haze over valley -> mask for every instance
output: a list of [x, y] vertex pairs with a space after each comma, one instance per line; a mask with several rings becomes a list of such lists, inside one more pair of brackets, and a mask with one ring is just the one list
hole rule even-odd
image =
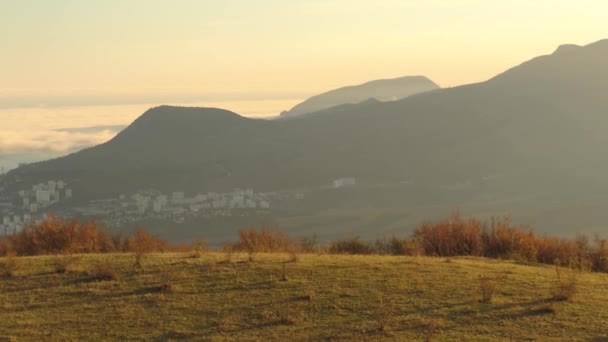
[[90, 0], [0, 0], [0, 337], [0, 341], [591, 341], [608, 341], [608, 133], [608, 0], [533, 0], [286, 0]]
[[[262, 119], [248, 118], [227, 110], [204, 107], [159, 106], [147, 110], [124, 129], [115, 115], [116, 125], [86, 126], [87, 118], [80, 116], [81, 128], [56, 128], [57, 135], [82, 135], [79, 146], [54, 141], [55, 153], [68, 152], [89, 145], [97, 145], [61, 158], [19, 167], [3, 177], [5, 229], [17, 215], [23, 220], [50, 210], [69, 216], [100, 217], [114, 230], [144, 224], [157, 233], [175, 240], [189, 239], [203, 232], [217, 244], [243, 225], [268, 221], [296, 234], [317, 234], [326, 239], [348, 233], [373, 238], [412, 227], [427, 217], [437, 217], [455, 209], [484, 217], [509, 214], [543, 232], [567, 236], [582, 232], [599, 233], [608, 219], [601, 206], [608, 183], [603, 171], [608, 165], [603, 155], [606, 104], [602, 96], [608, 89], [605, 61], [608, 56], [608, 41], [604, 40], [583, 46], [563, 45], [554, 51], [518, 65], [484, 82], [443, 89], [426, 80], [430, 87], [388, 98], [379, 96], [385, 81], [366, 84], [369, 95], [357, 95], [360, 101], [348, 101], [341, 105], [329, 104], [321, 110], [285, 120], [285, 115]], [[57, 181], [70, 189], [70, 197], [60, 193]], [[85, 137], [99, 137], [100, 141], [87, 141]], [[294, 108], [304, 108], [310, 99]], [[170, 223], [171, 231], [164, 230]]]

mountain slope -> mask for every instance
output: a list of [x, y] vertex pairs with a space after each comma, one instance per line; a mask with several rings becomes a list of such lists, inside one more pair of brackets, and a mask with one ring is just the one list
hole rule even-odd
[[[540, 213], [552, 223], [551, 210], [553, 205], [596, 207], [608, 189], [608, 159], [604, 147], [608, 142], [608, 102], [603, 94], [608, 94], [608, 41], [601, 41], [587, 46], [560, 48], [553, 54], [536, 58], [513, 68], [485, 82], [419, 94], [397, 101], [348, 105], [326, 110], [322, 115], [307, 115], [294, 120], [258, 120], [246, 118], [224, 110], [205, 108], [184, 108], [164, 106], [151, 109], [110, 142], [63, 158], [30, 165], [11, 172], [6, 176], [7, 187], [15, 190], [24, 185], [56, 178], [68, 179], [81, 199], [98, 198], [145, 188], [154, 188], [170, 191], [182, 190], [191, 192], [229, 190], [235, 187], [251, 187], [259, 191], [320, 188], [341, 177], [355, 177], [362, 186], [380, 186], [373, 193], [386, 193], [405, 181], [416, 186], [388, 200], [373, 202], [369, 190], [361, 191], [356, 199], [359, 206], [381, 207], [401, 202], [410, 206], [435, 205], [441, 200], [446, 205], [459, 208], [467, 203], [483, 203], [485, 212], [512, 210], [517, 204], [526, 215]], [[319, 201], [326, 209], [346, 206], [353, 198], [337, 198], [332, 201]], [[605, 212], [594, 209], [593, 217], [605, 219]]]
[[408, 76], [399, 78], [371, 81], [363, 84], [344, 87], [326, 92], [312, 97], [301, 103], [293, 107], [291, 110], [281, 113], [281, 117], [292, 117], [323, 110], [345, 104], [358, 104], [371, 98], [381, 101], [392, 101], [404, 98], [419, 93], [437, 89], [439, 88], [434, 82], [423, 76]]

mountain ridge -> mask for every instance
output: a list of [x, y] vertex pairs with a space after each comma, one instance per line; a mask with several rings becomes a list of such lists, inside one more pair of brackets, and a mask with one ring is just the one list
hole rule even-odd
[[418, 75], [416, 76], [405, 76], [397, 78], [372, 80], [361, 84], [346, 86], [331, 90], [311, 97], [287, 111], [282, 112], [280, 117], [293, 117], [324, 110], [346, 104], [357, 104], [372, 98], [382, 102], [398, 100], [419, 93], [439, 89], [439, 86], [425, 76]]
[[[63, 176], [74, 186], [76, 195], [83, 199], [92, 199], [152, 187], [165, 191], [226, 191], [237, 187], [253, 188], [257, 191], [282, 191], [288, 189], [320, 189], [343, 177], [355, 177], [361, 186], [360, 198], [342, 199], [323, 204], [327, 208], [361, 205], [380, 206], [371, 200], [370, 189], [375, 186], [399, 188], [398, 184], [415, 184], [401, 195], [400, 201], [415, 206], [433, 206], [440, 200], [455, 207], [470, 203], [483, 203], [486, 211], [514, 210], [514, 216], [536, 212], [541, 221], [552, 222], [551, 217], [541, 216], [554, 203], [570, 203], [580, 198], [594, 206], [601, 194], [608, 189], [608, 160], [603, 150], [608, 140], [603, 128], [608, 127], [608, 104], [603, 95], [608, 93], [608, 44], [600, 43], [577, 48], [567, 53], [554, 53], [527, 61], [483, 82], [417, 94], [398, 101], [349, 105], [303, 116], [295, 120], [268, 120], [244, 118], [233, 112], [206, 108], [157, 107], [147, 112], [111, 141], [63, 158], [31, 165], [12, 171], [5, 178], [31, 184]], [[593, 216], [606, 221], [604, 211], [594, 211]], [[565, 221], [552, 229], [564, 229]], [[183, 122], [175, 117], [190, 118]]]

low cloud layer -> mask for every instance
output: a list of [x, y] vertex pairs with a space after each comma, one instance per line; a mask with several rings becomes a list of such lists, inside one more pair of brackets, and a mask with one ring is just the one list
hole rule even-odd
[[107, 141], [116, 135], [117, 131], [107, 130], [103, 130], [96, 132], [71, 132], [51, 130], [29, 131], [8, 131], [0, 130], [0, 153], [7, 154], [13, 154], [37, 152], [43, 152], [66, 153], [85, 147], [96, 145]]
[[[108, 141], [148, 109], [163, 103], [158, 102], [153, 104], [89, 106], [37, 107], [9, 108], [0, 109], [0, 168], [12, 169], [22, 162], [33, 162], [53, 158]], [[193, 106], [214, 107], [224, 108], [249, 116], [262, 116], [276, 115], [285, 109], [290, 108], [300, 100], [296, 99], [286, 100], [250, 101], [246, 100], [227, 102], [211, 102], [188, 104]]]

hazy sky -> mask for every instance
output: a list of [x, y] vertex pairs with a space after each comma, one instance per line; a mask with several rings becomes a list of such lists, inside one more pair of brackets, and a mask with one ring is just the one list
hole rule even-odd
[[190, 104], [219, 106], [252, 116], [277, 113], [316, 93], [337, 87], [375, 79], [424, 74], [444, 87], [485, 80], [532, 57], [550, 53], [559, 45], [565, 43], [586, 44], [608, 37], [607, 0], [296, 0], [89, 0], [0, 0], [0, 166], [11, 156], [13, 165], [24, 153], [41, 153], [40, 148], [61, 154], [76, 148], [105, 141], [116, 132], [63, 132], [55, 129], [91, 125], [127, 124], [149, 107], [158, 104]]
[[424, 74], [443, 86], [448, 86], [484, 80], [513, 65], [536, 55], [549, 53], [558, 45], [564, 43], [586, 44], [608, 36], [608, 1], [602, 0], [336, 0], [173, 0], [103, 0], [93, 1], [71, 0], [0, 0], [0, 40], [2, 47], [0, 58], [0, 92], [9, 93], [19, 90], [19, 95], [50, 92], [65, 95], [100, 93], [112, 95], [152, 93], [181, 95], [202, 94], [250, 93], [262, 97], [305, 95], [337, 86], [379, 78]]

